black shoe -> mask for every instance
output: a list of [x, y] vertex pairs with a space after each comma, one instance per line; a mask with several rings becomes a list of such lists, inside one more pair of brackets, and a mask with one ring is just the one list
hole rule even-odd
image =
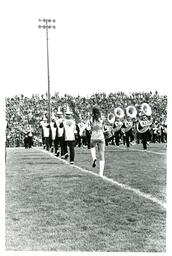
[[92, 164], [93, 169], [95, 166], [96, 168], [96, 159], [95, 159]]
[[69, 155], [68, 154], [67, 152], [65, 155], [65, 159], [67, 159]]
[[60, 152], [59, 151], [56, 153], [56, 157], [59, 157]]
[[69, 163], [72, 165], [75, 163], [72, 161]]

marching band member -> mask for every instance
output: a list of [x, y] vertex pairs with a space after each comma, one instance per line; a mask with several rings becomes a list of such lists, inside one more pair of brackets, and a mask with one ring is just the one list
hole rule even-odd
[[161, 122], [161, 142], [163, 143], [167, 142], [167, 122], [163, 120]]
[[27, 125], [24, 129], [21, 128], [19, 129], [22, 134], [24, 134], [24, 144], [25, 148], [32, 148], [33, 144], [33, 134], [32, 130], [31, 125]]
[[79, 128], [80, 144], [78, 146], [82, 144], [83, 146], [87, 146], [88, 149], [90, 149], [90, 141], [91, 137], [90, 130], [91, 132], [90, 122], [88, 118], [86, 118], [88, 119], [84, 122], [82, 119], [81, 122], [78, 124]]
[[82, 143], [83, 147], [88, 147], [88, 133], [86, 125], [85, 127], [82, 134]]
[[49, 150], [50, 145], [49, 142], [50, 129], [48, 127], [49, 123], [48, 125], [47, 119], [44, 114], [43, 120], [40, 122], [40, 126], [42, 129], [42, 140], [44, 149]]
[[118, 147], [119, 147], [119, 143], [122, 135], [122, 128], [123, 124], [122, 120], [124, 116], [124, 112], [122, 108], [118, 107], [116, 109], [115, 107], [114, 114], [112, 113], [110, 113], [108, 117], [109, 122], [112, 124], [114, 137], [115, 138], [115, 142], [117, 146]]
[[157, 127], [157, 140], [160, 144], [161, 142], [161, 134], [162, 128], [160, 124], [160, 122]]
[[24, 146], [26, 150], [28, 147], [28, 136], [29, 135], [25, 134], [24, 141]]
[[32, 130], [30, 125], [28, 132], [27, 131], [28, 141], [28, 146], [30, 149], [33, 145], [33, 135]]
[[127, 116], [126, 120], [124, 122], [122, 127], [124, 128], [125, 135], [126, 145], [127, 143], [127, 148], [131, 147], [130, 146], [130, 141], [131, 143], [134, 139], [133, 131], [132, 128], [133, 130], [133, 125], [132, 118], [129, 116]]
[[78, 147], [81, 147], [81, 145], [84, 145], [84, 139], [83, 139], [85, 136], [85, 124], [83, 120], [81, 118], [81, 120], [78, 124], [78, 130], [79, 128], [78, 135]]
[[[81, 143], [81, 140], [80, 140], [81, 138], [78, 137], [81, 135], [79, 134], [80, 130], [78, 124], [76, 123], [76, 131], [75, 131], [75, 148], [78, 143], [78, 146], [81, 146], [81, 144], [79, 145], [79, 142]], [[80, 140], [80, 141], [79, 140]]]
[[136, 123], [135, 121], [134, 127], [135, 133], [135, 139], [137, 144], [140, 144], [141, 139], [141, 135], [138, 131], [137, 129], [138, 123], [138, 119]]
[[102, 118], [101, 119], [101, 114], [100, 110], [98, 106], [94, 106], [92, 110], [92, 119], [90, 123], [91, 125], [91, 154], [93, 162], [92, 163], [92, 167], [96, 167], [96, 160], [97, 162], [96, 155], [96, 144], [98, 147], [100, 157], [99, 166], [99, 174], [102, 178], [103, 175], [105, 163], [105, 159], [104, 155], [105, 147], [104, 128], [104, 122]]
[[61, 110], [60, 111], [60, 107], [58, 107], [58, 109], [57, 114], [56, 112], [57, 118], [55, 119], [56, 135], [54, 142], [55, 150], [55, 155], [58, 157], [60, 155], [59, 146], [61, 150], [61, 155], [62, 157], [65, 153], [64, 144], [63, 133], [64, 131], [63, 126], [61, 129], [60, 125], [63, 121], [63, 114]]
[[123, 140], [123, 145], [126, 145], [126, 138], [125, 127], [124, 129], [122, 125], [121, 132], [121, 140]]
[[52, 120], [48, 126], [46, 127], [50, 128], [50, 132], [49, 139], [51, 151], [52, 153], [54, 150], [54, 145], [55, 147], [54, 143], [56, 136], [56, 131], [57, 127], [56, 129], [55, 118], [54, 113], [53, 113], [51, 118]]
[[72, 116], [73, 114], [69, 109], [68, 107], [67, 110], [65, 114], [65, 120], [60, 124], [60, 128], [62, 128], [63, 126], [64, 131], [63, 135], [64, 137], [64, 153], [65, 153], [62, 157], [62, 159], [67, 159], [68, 157], [68, 152], [67, 147], [69, 147], [70, 157], [70, 164], [74, 164], [75, 152], [75, 136], [77, 132], [76, 129], [76, 123]]
[[121, 129], [123, 125], [123, 123], [119, 117], [116, 117], [116, 121], [114, 123], [113, 128], [115, 140], [115, 142], [117, 146], [118, 147], [119, 147], [119, 143], [121, 135]]
[[163, 138], [163, 142], [166, 143], [167, 143], [167, 123], [166, 121], [163, 125], [163, 131], [162, 129]]
[[150, 105], [146, 103], [142, 103], [141, 107], [140, 118], [139, 122], [137, 124], [137, 130], [140, 135], [142, 140], [143, 148], [145, 150], [147, 150], [147, 146], [149, 143], [151, 135], [150, 131], [152, 123], [152, 119], [151, 117], [152, 111]]
[[140, 119], [138, 123], [137, 124], [137, 130], [140, 135], [142, 140], [143, 148], [145, 150], [147, 150], [147, 145], [150, 139], [150, 126], [152, 123], [152, 121], [147, 118], [149, 117], [145, 114], [141, 114], [140, 117]]
[[6, 131], [5, 136], [6, 134], [5, 139], [5, 146], [8, 147], [9, 147], [10, 143], [9, 141], [10, 139], [10, 132], [9, 125], [7, 121], [5, 121], [5, 133]]
[[155, 143], [156, 143], [156, 142], [158, 139], [157, 133], [158, 129], [158, 123], [156, 120], [152, 125], [152, 142]]
[[88, 113], [87, 121], [86, 122], [85, 135], [87, 147], [89, 149], [91, 149], [91, 127], [89, 119], [90, 117], [90, 113]]
[[105, 143], [107, 147], [109, 143], [112, 139], [113, 135], [113, 129], [111, 125], [110, 125], [106, 122], [104, 126], [104, 131]]
[[163, 144], [166, 140], [166, 136], [167, 132], [166, 134], [167, 129], [165, 128], [167, 127], [162, 121], [158, 124], [157, 133], [157, 139], [160, 144], [162, 142]]

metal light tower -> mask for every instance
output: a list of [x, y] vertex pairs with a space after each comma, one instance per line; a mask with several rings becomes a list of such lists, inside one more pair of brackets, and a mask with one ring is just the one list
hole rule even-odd
[[38, 28], [42, 28], [46, 30], [46, 43], [47, 59], [47, 70], [48, 86], [48, 113], [49, 123], [51, 120], [51, 104], [50, 87], [50, 80], [49, 63], [49, 53], [48, 36], [48, 30], [50, 29], [54, 29], [57, 27], [54, 25], [56, 21], [55, 19], [38, 19], [38, 23], [39, 21], [40, 25], [38, 25]]

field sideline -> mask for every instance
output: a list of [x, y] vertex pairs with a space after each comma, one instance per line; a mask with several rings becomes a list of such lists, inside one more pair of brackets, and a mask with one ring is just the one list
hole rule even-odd
[[[152, 201], [153, 202], [155, 202], [160, 205], [166, 209], [166, 203], [163, 202], [154, 197], [149, 194], [144, 193], [137, 189], [133, 188], [129, 186], [118, 182], [105, 176], [102, 177], [102, 179], [118, 186], [122, 188], [123, 189], [129, 190], [133, 192], [137, 195], [143, 197]], [[78, 169], [83, 172], [89, 173], [95, 176], [99, 177], [99, 174], [92, 171], [87, 170], [75, 165], [73, 165], [73, 167]], [[151, 151], [147, 151], [149, 153], [158, 154], [162, 155], [166, 153], [162, 153]], [[58, 160], [59, 160], [66, 164], [69, 164], [69, 162], [65, 160], [58, 158]], [[50, 156], [52, 156], [57, 159], [56, 156], [55, 156], [50, 153], [43, 150], [41, 151], [50, 154]], [[135, 150], [137, 151], [142, 152], [141, 150]], [[115, 152], [114, 150], [111, 152]], [[132, 151], [131, 148], [130, 151]], [[110, 152], [109, 150], [108, 152]]]
[[106, 151], [105, 155], [106, 159], [105, 169], [103, 179], [98, 174], [99, 170], [98, 165], [95, 169], [91, 167], [91, 156], [89, 150], [85, 148], [76, 148], [75, 166], [70, 166], [68, 162], [55, 157], [53, 154], [39, 148], [26, 149], [22, 148], [7, 148], [6, 176], [6, 250], [29, 250], [60, 251], [87, 251], [128, 252], [166, 252], [166, 144], [150, 144], [149, 148], [147, 152], [143, 152], [141, 145], [134, 145], [128, 150], [122, 145], [118, 148], [111, 146], [106, 147]]

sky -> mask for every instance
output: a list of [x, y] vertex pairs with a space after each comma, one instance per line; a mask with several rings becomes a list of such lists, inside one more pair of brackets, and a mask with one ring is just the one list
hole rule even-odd
[[38, 29], [39, 24], [38, 19], [47, 18], [56, 19], [56, 29], [49, 31], [49, 54], [50, 88], [51, 94], [58, 91], [61, 96], [66, 93], [74, 95], [88, 96], [96, 92], [103, 92], [107, 93], [119, 91], [131, 92], [134, 91], [153, 91], [157, 90], [163, 94], [168, 94], [171, 83], [170, 75], [172, 66], [171, 59], [172, 55], [171, 50], [172, 41], [171, 36], [171, 11], [168, 1], [150, 0], [139, 1], [92, 0], [65, 0], [61, 1], [55, 0], [34, 0], [24, 1], [20, 0], [10, 1], [6, 0], [3, 4], [1, 19], [3, 37], [1, 51], [2, 51], [1, 58], [3, 62], [2, 82], [4, 95], [11, 97], [17, 94], [31, 95], [36, 93], [43, 94], [48, 90], [47, 73], [46, 36], [45, 29]]

